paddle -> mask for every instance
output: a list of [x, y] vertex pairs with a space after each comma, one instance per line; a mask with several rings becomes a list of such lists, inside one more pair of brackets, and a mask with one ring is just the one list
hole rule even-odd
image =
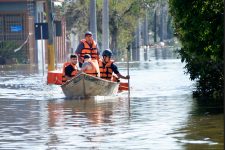
[[[130, 45], [128, 45], [127, 50], [127, 74], [129, 77], [129, 58], [130, 54], [129, 56], [130, 50]], [[128, 79], [128, 96], [129, 108], [130, 108], [130, 79]], [[130, 109], [129, 109], [129, 110], [130, 110]]]

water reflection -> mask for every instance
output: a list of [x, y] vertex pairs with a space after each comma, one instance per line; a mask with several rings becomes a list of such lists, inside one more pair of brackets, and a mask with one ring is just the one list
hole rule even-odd
[[173, 59], [178, 57], [178, 55], [175, 51], [177, 50], [172, 47], [166, 47], [164, 48], [153, 48], [149, 50], [154, 52], [154, 56], [156, 60], [163, 59]]
[[64, 118], [69, 116], [72, 119], [71, 122], [66, 122], [70, 125], [78, 127], [82, 126], [84, 122], [83, 120], [84, 118], [88, 119], [87, 123], [89, 124], [93, 124], [110, 123], [110, 120], [107, 120], [112, 113], [113, 106], [113, 102], [111, 101], [106, 102], [108, 103], [102, 103], [97, 101], [99, 100], [94, 100], [94, 98], [90, 98], [90, 99], [80, 100], [76, 100], [76, 101], [72, 100], [68, 100], [64, 101], [66, 102], [54, 104], [56, 103], [49, 103], [48, 105], [49, 119], [50, 126], [54, 126], [62, 121], [58, 121]]
[[30, 65], [22, 64], [18, 65], [17, 64], [13, 65], [0, 65], [0, 72], [1, 76], [8, 75], [6, 76], [12, 75], [10, 76], [15, 75], [20, 75], [35, 74], [39, 73], [38, 71], [38, 67], [35, 65]]
[[[48, 109], [49, 113], [48, 122], [52, 132], [53, 139], [60, 139], [59, 145], [52, 145], [53, 147], [57, 147], [63, 143], [66, 145], [75, 145], [79, 148], [98, 148], [102, 149], [112, 147], [115, 149], [124, 149], [124, 145], [128, 149], [142, 148], [140, 149], [150, 148], [154, 145], [161, 149], [164, 149], [168, 146], [175, 148], [179, 147], [176, 143], [176, 139], [169, 135], [174, 132], [174, 129], [178, 128], [180, 123], [186, 120], [185, 113], [177, 113], [178, 110], [170, 109], [181, 105], [175, 101], [177, 100], [166, 97], [156, 98], [151, 100], [147, 98], [132, 98], [131, 108], [131, 112], [129, 116], [127, 99], [126, 98], [94, 100], [65, 101], [57, 103], [53, 102], [48, 104]], [[80, 144], [69, 143], [74, 140]], [[188, 110], [191, 105], [187, 105]], [[170, 105], [166, 104], [170, 101]], [[112, 145], [113, 143], [117, 143], [116, 145]], [[62, 132], [61, 128], [65, 129]], [[156, 143], [161, 143], [161, 146]], [[178, 98], [182, 100], [182, 97]], [[180, 108], [182, 111], [184, 108]]]
[[179, 141], [180, 142], [184, 145], [185, 149], [189, 150], [196, 149], [223, 149], [223, 143], [224, 139], [223, 130], [224, 125], [223, 122], [223, 113], [222, 115], [223, 110], [222, 105], [217, 101], [211, 99], [205, 98], [203, 99], [194, 99], [194, 103], [192, 105], [192, 111], [190, 112], [191, 118], [190, 116], [188, 120], [186, 126], [185, 126], [177, 131], [178, 133], [182, 133], [185, 135], [181, 137], [178, 137]]
[[30, 146], [34, 145], [39, 142], [38, 137], [32, 135], [38, 134], [37, 133], [41, 130], [40, 121], [40, 108], [38, 104], [38, 101], [33, 101], [15, 100], [9, 99], [11, 100], [1, 100], [0, 103], [0, 111], [2, 115], [1, 114], [0, 121], [0, 132], [1, 136], [0, 137], [0, 141], [1, 149], [16, 149], [20, 147], [22, 147], [26, 148], [26, 146], [30, 145]]

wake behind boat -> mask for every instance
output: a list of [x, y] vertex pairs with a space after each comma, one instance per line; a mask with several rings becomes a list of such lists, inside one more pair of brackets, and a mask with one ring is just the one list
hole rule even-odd
[[62, 85], [61, 86], [63, 92], [67, 98], [77, 97], [81, 97], [100, 96], [110, 96], [115, 95], [118, 91], [119, 87], [119, 83], [118, 82], [114, 82], [100, 78], [89, 75], [84, 73], [81, 73], [76, 76]]

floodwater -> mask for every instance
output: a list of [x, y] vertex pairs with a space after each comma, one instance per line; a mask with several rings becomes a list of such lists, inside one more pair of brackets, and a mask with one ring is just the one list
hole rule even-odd
[[[127, 92], [123, 92], [111, 97], [95, 97], [87, 99], [66, 99], [60, 87], [55, 85], [46, 85], [46, 74], [44, 77], [42, 72], [38, 72], [35, 66], [20, 65], [14, 66], [0, 66], [0, 149], [42, 150], [99, 149], [103, 150], [107, 149], [124, 150], [144, 149], [149, 150], [192, 150], [223, 149], [223, 115], [217, 106], [213, 107], [207, 107], [197, 102], [192, 96], [192, 91], [194, 88], [194, 82], [189, 80], [188, 76], [184, 74], [184, 66], [172, 51], [167, 49], [156, 49], [149, 52], [147, 61], [142, 63], [138, 62], [130, 62], [130, 84], [131, 82], [130, 100]], [[118, 63], [121, 73], [125, 75], [127, 71], [125, 63]]]

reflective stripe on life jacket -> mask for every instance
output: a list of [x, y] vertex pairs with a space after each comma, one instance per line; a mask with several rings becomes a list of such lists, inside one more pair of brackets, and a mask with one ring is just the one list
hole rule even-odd
[[71, 73], [71, 76], [75, 76], [78, 72], [78, 68], [77, 65], [74, 65], [69, 62], [65, 62], [63, 65], [62, 74], [62, 83], [66, 82], [67, 80], [66, 76], [65, 75], [65, 68], [70, 65], [72, 65], [73, 66], [75, 70]]
[[84, 47], [81, 51], [80, 56], [82, 59], [83, 61], [84, 59], [84, 55], [86, 54], [90, 54], [92, 59], [97, 59], [98, 57], [97, 44], [94, 40], [91, 46], [89, 45], [85, 39], [81, 40], [81, 41], [84, 45]]
[[107, 80], [111, 80], [113, 71], [112, 72], [111, 64], [115, 61], [111, 60], [106, 64], [104, 65], [101, 59], [99, 62], [100, 77]]

